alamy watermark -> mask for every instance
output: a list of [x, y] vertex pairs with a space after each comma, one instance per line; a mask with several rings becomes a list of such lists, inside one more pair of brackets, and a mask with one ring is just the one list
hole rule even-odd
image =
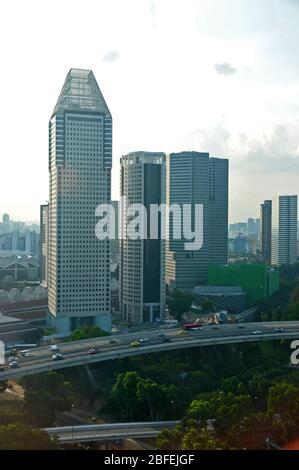
[[294, 350], [291, 354], [290, 361], [292, 365], [299, 365], [299, 340], [294, 340], [293, 342], [292, 340], [290, 347]]
[[[147, 207], [140, 203], [128, 204], [126, 198], [122, 197], [119, 202], [118, 215], [118, 239], [143, 240], [149, 239], [176, 240], [180, 240], [184, 241], [184, 250], [198, 250], [202, 248], [203, 244], [203, 214], [204, 209], [202, 204], [151, 204]], [[95, 234], [99, 240], [103, 240], [108, 239], [112, 240], [116, 238], [116, 218], [115, 209], [112, 204], [101, 204], [96, 208], [95, 215], [101, 218], [95, 226]]]

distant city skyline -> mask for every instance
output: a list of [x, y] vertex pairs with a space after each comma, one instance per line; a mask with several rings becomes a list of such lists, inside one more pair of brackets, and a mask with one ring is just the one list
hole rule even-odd
[[[4, 48], [1, 60], [2, 69], [10, 72], [1, 76], [1, 125], [2, 133], [1, 150], [5, 164], [0, 187], [0, 212], [8, 212], [14, 219], [39, 220], [39, 203], [46, 202], [48, 193], [47, 138], [48, 111], [56, 98], [55, 93], [71, 66], [93, 69], [114, 116], [114, 137], [112, 183], [112, 198], [117, 200], [119, 192], [119, 160], [123, 154], [140, 150], [174, 152], [192, 150], [230, 159], [230, 221], [241, 220], [249, 216], [258, 218], [260, 201], [273, 198], [276, 194], [297, 193], [299, 165], [299, 103], [295, 100], [299, 94], [297, 45], [299, 37], [299, 4], [293, 0], [272, 0], [270, 16], [267, 3], [256, 0], [171, 1], [139, 0], [124, 2], [119, 0], [103, 1], [86, 0], [84, 9], [75, 7], [80, 4], [73, 1], [71, 13], [68, 2], [54, 1], [42, 5], [36, 0], [25, 2], [4, 3], [1, 12], [4, 19], [0, 34], [3, 44], [9, 43], [9, 48]], [[53, 33], [53, 24], [73, 40], [66, 43]], [[18, 191], [11, 191], [12, 182]], [[20, 110], [16, 120], [16, 109]], [[34, 142], [32, 130], [34, 123]]]

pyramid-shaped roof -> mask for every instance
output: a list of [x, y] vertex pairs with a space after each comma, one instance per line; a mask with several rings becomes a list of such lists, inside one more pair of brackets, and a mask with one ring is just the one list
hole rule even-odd
[[67, 75], [52, 115], [56, 114], [57, 112], [68, 111], [85, 111], [102, 113], [106, 115], [110, 115], [108, 107], [102, 94], [92, 71], [83, 69], [76, 69], [72, 68]]

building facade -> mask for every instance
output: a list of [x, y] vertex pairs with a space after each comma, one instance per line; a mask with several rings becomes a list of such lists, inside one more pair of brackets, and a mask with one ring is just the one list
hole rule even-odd
[[229, 164], [228, 159], [212, 157], [214, 158], [209, 158], [209, 265], [214, 264], [226, 264], [228, 261], [228, 192], [229, 170]]
[[49, 122], [49, 217], [48, 268], [49, 322], [61, 333], [67, 333], [71, 330], [85, 324], [98, 325], [108, 331], [111, 325], [110, 306], [110, 271], [109, 267], [110, 247], [110, 240], [98, 240], [95, 235], [96, 220], [95, 213], [96, 207], [102, 203], [109, 203], [111, 199], [112, 133], [112, 117], [94, 76], [92, 70], [70, 69]]
[[208, 274], [208, 284], [211, 286], [240, 286], [246, 294], [249, 303], [255, 302], [256, 300], [268, 297], [278, 290], [279, 286], [279, 272], [278, 268], [268, 266], [264, 264], [244, 264], [234, 263], [229, 265], [217, 266], [210, 266]]
[[273, 199], [272, 204], [272, 249], [271, 260], [273, 265], [289, 265], [294, 264], [297, 260], [297, 195], [282, 195]]
[[49, 239], [48, 235], [49, 215], [49, 208], [48, 204], [40, 205], [40, 282], [43, 287], [47, 288], [48, 274], [48, 245]]
[[[166, 284], [171, 288], [192, 289], [196, 286], [206, 283], [209, 264], [221, 264], [227, 262], [228, 252], [228, 159], [210, 158], [208, 153], [192, 152], [187, 151], [179, 153], [173, 153], [167, 156], [166, 185], [166, 195], [167, 205], [177, 204], [182, 208], [184, 204], [190, 204], [192, 208], [192, 226], [194, 230], [194, 210], [195, 204], [201, 204], [203, 208], [203, 246], [198, 250], [185, 250], [184, 245], [187, 240], [183, 237], [178, 241], [173, 236], [173, 222], [171, 216], [169, 222], [169, 238], [166, 242]], [[184, 227], [181, 225], [182, 233]]]
[[[165, 303], [165, 274], [164, 270], [165, 248], [165, 243], [161, 235], [161, 220], [159, 221], [156, 239], [150, 238], [150, 205], [165, 203], [165, 154], [160, 152], [134, 152], [121, 157], [120, 194], [122, 199], [121, 206], [121, 222], [120, 253], [121, 257], [120, 268], [120, 307], [122, 318], [129, 322], [140, 323], [164, 319]], [[128, 209], [131, 204], [142, 204], [146, 210], [146, 239], [132, 239], [126, 235], [128, 226], [132, 219], [129, 215]]]
[[263, 204], [261, 204], [260, 217], [261, 222], [260, 225], [260, 235], [261, 245], [262, 261], [267, 264], [271, 264], [271, 250], [272, 228], [272, 200], [265, 200]]

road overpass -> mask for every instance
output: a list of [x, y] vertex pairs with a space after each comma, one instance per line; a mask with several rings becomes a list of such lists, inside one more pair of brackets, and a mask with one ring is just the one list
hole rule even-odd
[[[190, 348], [217, 345], [243, 343], [270, 340], [288, 340], [299, 339], [299, 322], [292, 321], [288, 322], [267, 322], [236, 324], [229, 324], [214, 326], [205, 326], [199, 330], [190, 331], [180, 334], [179, 328], [168, 328], [162, 327], [146, 331], [123, 334], [117, 334], [112, 336], [72, 342], [63, 343], [59, 345], [64, 360], [52, 361], [52, 354], [49, 347], [34, 348], [31, 357], [19, 359], [19, 367], [14, 369], [8, 367], [8, 365], [2, 367], [0, 374], [0, 380], [15, 379], [23, 376], [71, 367], [85, 365], [144, 354]], [[142, 339], [147, 339], [137, 347], [132, 347], [131, 342]], [[91, 347], [97, 347], [98, 353], [90, 356], [87, 350]], [[158, 335], [164, 334], [168, 339], [166, 343]]]
[[120, 440], [130, 438], [138, 438], [140, 439], [156, 437], [160, 433], [162, 429], [173, 428], [180, 421], [155, 421], [153, 422], [143, 422], [121, 423], [72, 426], [45, 428], [44, 431], [48, 432], [53, 437], [57, 437], [60, 443], [71, 443], [99, 441], [106, 442], [104, 441]]

